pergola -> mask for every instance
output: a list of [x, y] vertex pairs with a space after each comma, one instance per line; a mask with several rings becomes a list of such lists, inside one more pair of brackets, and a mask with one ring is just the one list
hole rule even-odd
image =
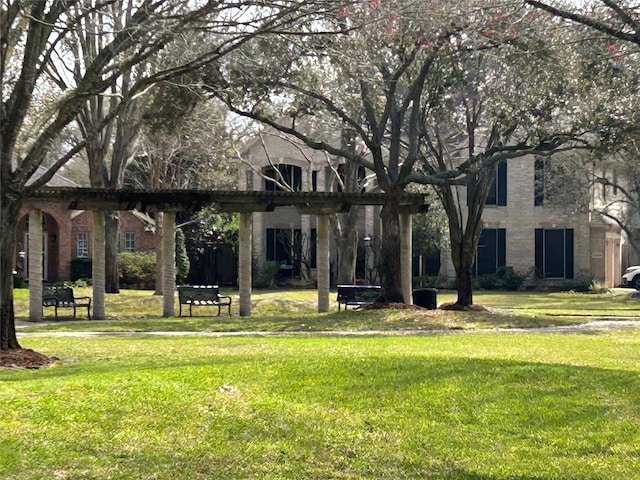
[[[384, 205], [386, 197], [383, 193], [248, 191], [181, 190], [169, 189], [147, 190], [49, 187], [40, 189], [29, 196], [25, 204], [29, 210], [29, 288], [30, 320], [42, 319], [42, 225], [41, 218], [43, 205], [61, 204], [72, 210], [85, 210], [97, 212], [102, 210], [163, 212], [163, 227], [165, 232], [172, 232], [175, 228], [175, 214], [179, 211], [194, 212], [206, 206], [214, 205], [219, 211], [239, 213], [239, 314], [248, 317], [251, 313], [252, 249], [252, 212], [266, 212], [282, 206], [293, 206], [302, 214], [317, 214], [317, 262], [318, 312], [329, 311], [330, 280], [329, 233], [329, 214], [347, 211], [351, 205]], [[411, 238], [411, 214], [427, 211], [424, 194], [405, 194], [400, 200], [401, 252], [402, 290], [406, 303], [411, 302], [411, 261], [412, 257]], [[163, 267], [163, 317], [175, 316], [175, 235], [163, 235], [161, 256]], [[94, 300], [93, 317], [97, 319], [105, 318], [104, 295], [105, 279], [93, 277]], [[94, 215], [93, 252], [104, 252], [104, 224], [100, 216]], [[104, 259], [94, 258], [94, 262], [101, 262], [104, 266]]]

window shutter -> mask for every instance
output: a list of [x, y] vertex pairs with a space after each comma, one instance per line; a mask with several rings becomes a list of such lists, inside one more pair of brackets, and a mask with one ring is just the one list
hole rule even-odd
[[502, 206], [507, 206], [507, 161], [503, 161], [498, 163], [497, 168], [496, 178], [497, 184], [497, 205]]
[[565, 232], [565, 278], [570, 279], [574, 278], [574, 229], [566, 229]]
[[535, 229], [535, 274], [537, 278], [543, 278], [544, 274], [544, 229]]
[[497, 266], [498, 268], [506, 266], [506, 229], [497, 229]]

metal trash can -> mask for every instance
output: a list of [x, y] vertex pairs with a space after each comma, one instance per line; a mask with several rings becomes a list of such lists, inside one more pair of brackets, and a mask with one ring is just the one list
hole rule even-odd
[[422, 288], [413, 290], [413, 304], [422, 307], [429, 309], [437, 309], [437, 290], [434, 288]]

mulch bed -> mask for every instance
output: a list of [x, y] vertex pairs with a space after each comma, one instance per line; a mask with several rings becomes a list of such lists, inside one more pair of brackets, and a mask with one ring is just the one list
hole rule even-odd
[[0, 351], [0, 368], [17, 368], [36, 369], [49, 366], [55, 363], [57, 359], [48, 357], [42, 354], [29, 349], [13, 349], [9, 350], [4, 350]]

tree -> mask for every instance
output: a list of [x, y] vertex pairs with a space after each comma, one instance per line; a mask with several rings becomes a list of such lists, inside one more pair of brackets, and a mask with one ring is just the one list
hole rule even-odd
[[[380, 272], [386, 301], [401, 301], [399, 199], [411, 183], [435, 185], [449, 218], [452, 251], [458, 278], [458, 305], [471, 305], [471, 269], [480, 232], [482, 208], [494, 175], [496, 161], [538, 152], [548, 155], [557, 149], [574, 147], [584, 128], [569, 110], [574, 104], [562, 101], [563, 92], [547, 90], [561, 85], [561, 79], [544, 80], [544, 76], [561, 69], [561, 61], [553, 71], [544, 63], [553, 61], [534, 28], [543, 25], [539, 18], [520, 7], [509, 8], [486, 1], [481, 8], [473, 2], [420, 2], [407, 0], [381, 3], [375, 2], [340, 9], [329, 21], [338, 22], [345, 30], [344, 36], [291, 41], [278, 38], [237, 51], [233, 64], [227, 65], [211, 83], [216, 95], [227, 103], [233, 112], [259, 121], [303, 141], [310, 148], [323, 150], [374, 172], [378, 186], [387, 196], [381, 215], [383, 229]], [[326, 124], [325, 133], [347, 128], [354, 133], [356, 148], [351, 150], [298, 128], [302, 117]], [[456, 200], [455, 186], [468, 185], [472, 200], [465, 212]], [[274, 97], [291, 116], [287, 123], [273, 113]], [[524, 85], [528, 91], [522, 102], [512, 102]], [[526, 63], [537, 57], [535, 69]]]
[[[587, 4], [567, 4], [563, 2], [546, 2], [534, 0], [526, 0], [525, 3], [560, 19], [566, 20], [583, 27], [583, 42], [580, 49], [590, 58], [600, 57], [600, 62], [593, 62], [591, 74], [600, 81], [602, 91], [608, 93], [597, 99], [599, 103], [612, 106], [607, 110], [597, 110], [598, 133], [596, 157], [587, 159], [588, 164], [596, 163], [590, 171], [590, 181], [595, 194], [594, 212], [618, 225], [625, 234], [636, 255], [640, 256], [640, 240], [636, 234], [640, 212], [640, 193], [637, 188], [640, 178], [637, 162], [639, 156], [638, 135], [640, 122], [638, 88], [640, 84], [637, 74], [638, 69], [640, 38], [640, 13], [637, 2], [625, 0], [602, 0]], [[603, 34], [598, 38], [593, 38], [593, 32]]]
[[[82, 111], [89, 99], [104, 95], [120, 81], [123, 74], [148, 60], [196, 23], [198, 30], [207, 41], [192, 46], [189, 57], [179, 65], [157, 71], [149, 71], [129, 88], [127, 98], [120, 99], [120, 106], [113, 114], [123, 114], [133, 99], [154, 84], [216, 61], [246, 42], [265, 32], [285, 28], [290, 22], [299, 22], [325, 7], [321, 1], [312, 5], [276, 0], [269, 2], [207, 2], [136, 0], [119, 29], [114, 23], [105, 41], [77, 77], [63, 67], [74, 58], [73, 52], [75, 32], [81, 32], [85, 25], [85, 19], [113, 8], [120, 14], [126, 2], [61, 1], [57, 0], [26, 2], [10, 0], [4, 3], [0, 15], [0, 30], [2, 34], [0, 68], [2, 91], [2, 104], [0, 112], [0, 226], [3, 233], [0, 244], [0, 349], [20, 348], [16, 336], [13, 306], [12, 273], [16, 228], [20, 207], [31, 192], [45, 185], [59, 169], [87, 145], [86, 140], [70, 142], [62, 154], [52, 159], [40, 177], [31, 178], [51, 153], [50, 145], [58, 140]], [[64, 76], [64, 90], [59, 80]]]
[[601, 0], [589, 3], [574, 2], [570, 3], [558, 1], [552, 2], [546, 2], [535, 0], [525, 0], [526, 4], [549, 13], [554, 16], [574, 22], [624, 42], [640, 45], [640, 13], [637, 2], [629, 0]]

